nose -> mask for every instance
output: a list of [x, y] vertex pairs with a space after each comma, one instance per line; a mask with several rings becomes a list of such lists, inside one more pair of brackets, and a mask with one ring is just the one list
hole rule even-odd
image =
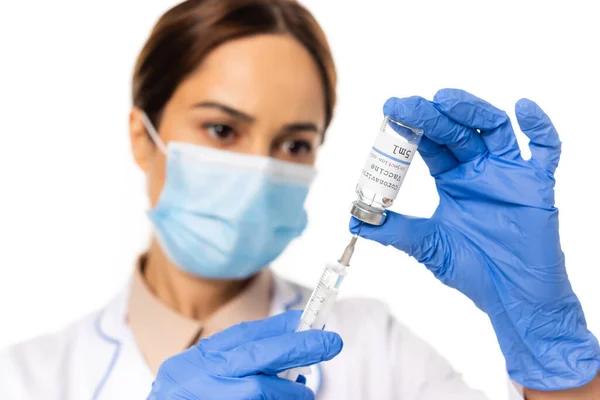
[[254, 137], [249, 145], [246, 149], [245, 153], [253, 155], [262, 156], [268, 157], [272, 155], [272, 145], [271, 140], [267, 140], [266, 138], [260, 137]]

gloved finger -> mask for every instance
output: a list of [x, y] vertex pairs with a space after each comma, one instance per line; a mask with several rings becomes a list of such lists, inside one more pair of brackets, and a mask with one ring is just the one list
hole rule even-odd
[[460, 124], [481, 131], [481, 136], [490, 153], [497, 156], [501, 156], [508, 154], [514, 157], [520, 154], [518, 144], [508, 116], [505, 112], [495, 107], [489, 103], [463, 90], [457, 89], [442, 89], [435, 94], [434, 99], [435, 107], [443, 114]]
[[307, 380], [305, 376], [301, 374], [297, 376], [296, 383], [298, 383], [304, 385], [305, 385]]
[[436, 176], [452, 169], [459, 165], [459, 162], [449, 149], [445, 146], [437, 144], [425, 136], [423, 136], [419, 145], [418, 151], [428, 167], [432, 176]]
[[[386, 246], [390, 245], [406, 253], [424, 264], [427, 260], [428, 255], [433, 249], [431, 247], [439, 244], [435, 240], [431, 240], [435, 233], [437, 226], [435, 222], [429, 219], [407, 216], [393, 212], [388, 210], [386, 219], [383, 225], [379, 226], [364, 224], [360, 230], [359, 236], [369, 240], [375, 241]], [[350, 223], [350, 230], [352, 234], [356, 234], [360, 221], [352, 217]]]
[[203, 359], [199, 361], [214, 374], [231, 377], [240, 377], [257, 374], [275, 375], [289, 369], [307, 366], [332, 359], [342, 350], [343, 343], [339, 335], [333, 332], [318, 330], [310, 330], [302, 332], [295, 332], [246, 343], [228, 351], [202, 352]]
[[459, 124], [439, 112], [432, 103], [420, 97], [414, 96], [400, 99], [396, 98], [389, 98], [384, 105], [384, 114], [400, 121], [414, 127], [423, 129], [426, 137], [441, 145], [445, 145], [459, 161], [464, 162], [470, 161], [480, 156], [486, 152], [486, 147], [476, 131]]
[[[243, 398], [271, 400], [289, 399], [296, 400], [314, 400], [315, 396], [313, 391], [303, 384], [294, 382], [274, 376], [262, 375], [254, 375], [241, 379], [243, 385], [248, 387], [236, 392], [243, 393]], [[234, 393], [228, 393], [229, 396]]]
[[520, 100], [516, 104], [515, 109], [517, 120], [522, 131], [529, 137], [530, 141], [529, 145], [532, 155], [531, 159], [538, 163], [543, 168], [553, 174], [558, 166], [561, 152], [561, 143], [558, 133], [547, 115], [535, 102], [525, 98]]
[[214, 351], [218, 350], [223, 351], [229, 350], [244, 343], [284, 334], [294, 332], [299, 322], [302, 311], [298, 310], [292, 310], [263, 320], [248, 322], [243, 322], [213, 335], [206, 339], [201, 340], [199, 344], [203, 351]]

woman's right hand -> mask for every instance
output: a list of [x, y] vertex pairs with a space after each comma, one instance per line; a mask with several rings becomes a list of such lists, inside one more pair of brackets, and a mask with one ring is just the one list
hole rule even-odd
[[332, 332], [313, 330], [298, 333], [294, 332], [300, 317], [300, 311], [292, 311], [263, 320], [239, 324], [201, 341], [196, 345], [181, 353], [166, 360], [160, 367], [148, 400], [163, 400], [176, 398], [182, 400], [211, 399], [314, 399], [314, 393], [302, 383], [296, 383], [278, 377], [277, 374], [289, 369], [311, 365], [332, 359], [341, 351], [343, 344], [340, 336]]

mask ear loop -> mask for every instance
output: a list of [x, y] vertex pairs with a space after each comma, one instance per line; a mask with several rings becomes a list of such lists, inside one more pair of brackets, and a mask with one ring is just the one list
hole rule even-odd
[[154, 126], [145, 112], [141, 110], [142, 121], [151, 138], [157, 147], [165, 154], [167, 154], [167, 148], [164, 143], [161, 139], [159, 135]]

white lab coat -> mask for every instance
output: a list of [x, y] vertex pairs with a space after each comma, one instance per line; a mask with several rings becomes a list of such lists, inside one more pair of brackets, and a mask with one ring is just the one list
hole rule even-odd
[[[0, 353], [0, 400], [118, 400], [146, 399], [154, 377], [139, 351], [126, 321], [128, 289], [103, 309], [77, 322], [63, 331], [12, 347]], [[314, 372], [307, 376], [307, 384], [316, 392], [318, 400], [357, 400], [362, 399], [393, 400], [482, 400], [485, 396], [467, 387], [450, 365], [429, 346], [396, 321], [385, 306], [376, 300], [339, 300], [334, 307], [326, 328], [339, 333], [344, 341], [344, 348], [340, 356], [312, 368]], [[275, 289], [270, 314], [276, 314], [292, 308], [301, 308], [308, 299], [309, 291], [275, 276]], [[510, 400], [523, 399], [512, 386]]]

